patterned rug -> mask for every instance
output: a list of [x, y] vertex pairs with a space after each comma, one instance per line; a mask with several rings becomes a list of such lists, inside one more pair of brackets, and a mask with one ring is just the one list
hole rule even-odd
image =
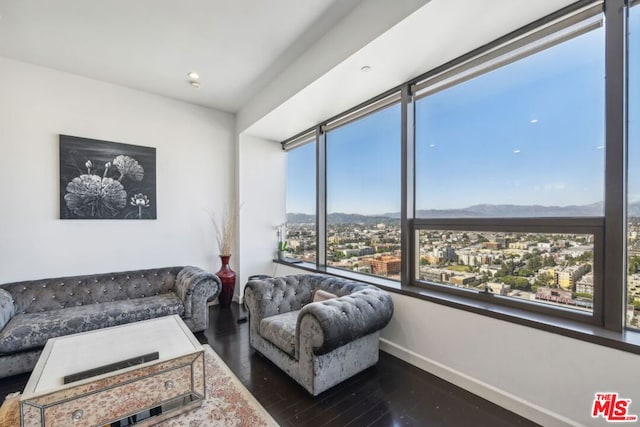
[[[208, 345], [204, 345], [205, 353], [206, 393], [206, 399], [200, 407], [157, 424], [160, 427], [228, 427], [261, 427], [279, 426], [256, 399], [242, 384], [215, 352]], [[7, 396], [0, 410], [0, 427], [20, 427], [19, 407], [20, 393], [14, 393]]]

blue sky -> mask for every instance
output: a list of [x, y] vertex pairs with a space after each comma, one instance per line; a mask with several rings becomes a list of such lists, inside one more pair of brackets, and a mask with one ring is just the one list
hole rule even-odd
[[[600, 28], [514, 63], [421, 99], [416, 103], [416, 209], [438, 209], [461, 208], [481, 203], [526, 205], [533, 204], [562, 206], [603, 201], [604, 174], [604, 30]], [[328, 212], [375, 214], [400, 211], [400, 106], [393, 106], [330, 132], [327, 136], [327, 170]], [[287, 176], [287, 212], [315, 213], [315, 143], [289, 152]], [[632, 12], [630, 27], [640, 25], [638, 9]], [[630, 77], [640, 59], [635, 51], [631, 59]], [[636, 180], [630, 172], [630, 193]], [[632, 82], [631, 95], [639, 91]], [[635, 132], [632, 120], [630, 138]], [[630, 44], [635, 45], [633, 32]]]

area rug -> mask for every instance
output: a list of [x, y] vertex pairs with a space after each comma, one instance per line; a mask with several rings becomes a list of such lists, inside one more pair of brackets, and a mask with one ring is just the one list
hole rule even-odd
[[[238, 379], [209, 345], [204, 345], [205, 355], [206, 389], [206, 398], [202, 405], [198, 408], [158, 423], [158, 427], [255, 427], [260, 426], [269, 427], [278, 425], [268, 413]], [[20, 393], [12, 393], [6, 397], [5, 401], [0, 409], [0, 427], [20, 427], [19, 407]]]

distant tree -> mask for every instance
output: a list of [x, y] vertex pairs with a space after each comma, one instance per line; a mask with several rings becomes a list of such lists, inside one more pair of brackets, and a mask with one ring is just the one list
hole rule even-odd
[[540, 256], [535, 254], [531, 254], [530, 258], [527, 261], [527, 268], [531, 270], [536, 271], [540, 269], [543, 265], [543, 262]]
[[509, 275], [500, 278], [500, 281], [506, 284], [511, 286], [513, 288], [523, 290], [527, 290], [527, 291], [531, 290], [531, 285], [526, 278]]
[[518, 276], [523, 277], [529, 277], [534, 275], [534, 271], [528, 268], [522, 268], [518, 270]]
[[552, 275], [548, 273], [544, 273], [539, 275], [535, 278], [533, 286], [537, 288], [538, 287], [548, 287], [554, 284], [555, 279]]
[[629, 274], [633, 274], [638, 272], [640, 269], [640, 256], [634, 256], [629, 258], [628, 263], [628, 268]]

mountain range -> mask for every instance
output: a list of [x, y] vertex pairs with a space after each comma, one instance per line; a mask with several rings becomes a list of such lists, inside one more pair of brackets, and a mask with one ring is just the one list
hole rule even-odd
[[[529, 217], [570, 217], [603, 216], [604, 210], [602, 201], [590, 204], [584, 205], [554, 206], [533, 205], [487, 204], [480, 204], [458, 209], [439, 209], [417, 210], [416, 218], [480, 218]], [[328, 224], [371, 224], [397, 222], [400, 218], [399, 212], [376, 215], [368, 215], [337, 213], [330, 213], [327, 217]], [[287, 223], [315, 223], [315, 215], [296, 213], [287, 213]], [[628, 217], [640, 217], [640, 201], [628, 204]]]

